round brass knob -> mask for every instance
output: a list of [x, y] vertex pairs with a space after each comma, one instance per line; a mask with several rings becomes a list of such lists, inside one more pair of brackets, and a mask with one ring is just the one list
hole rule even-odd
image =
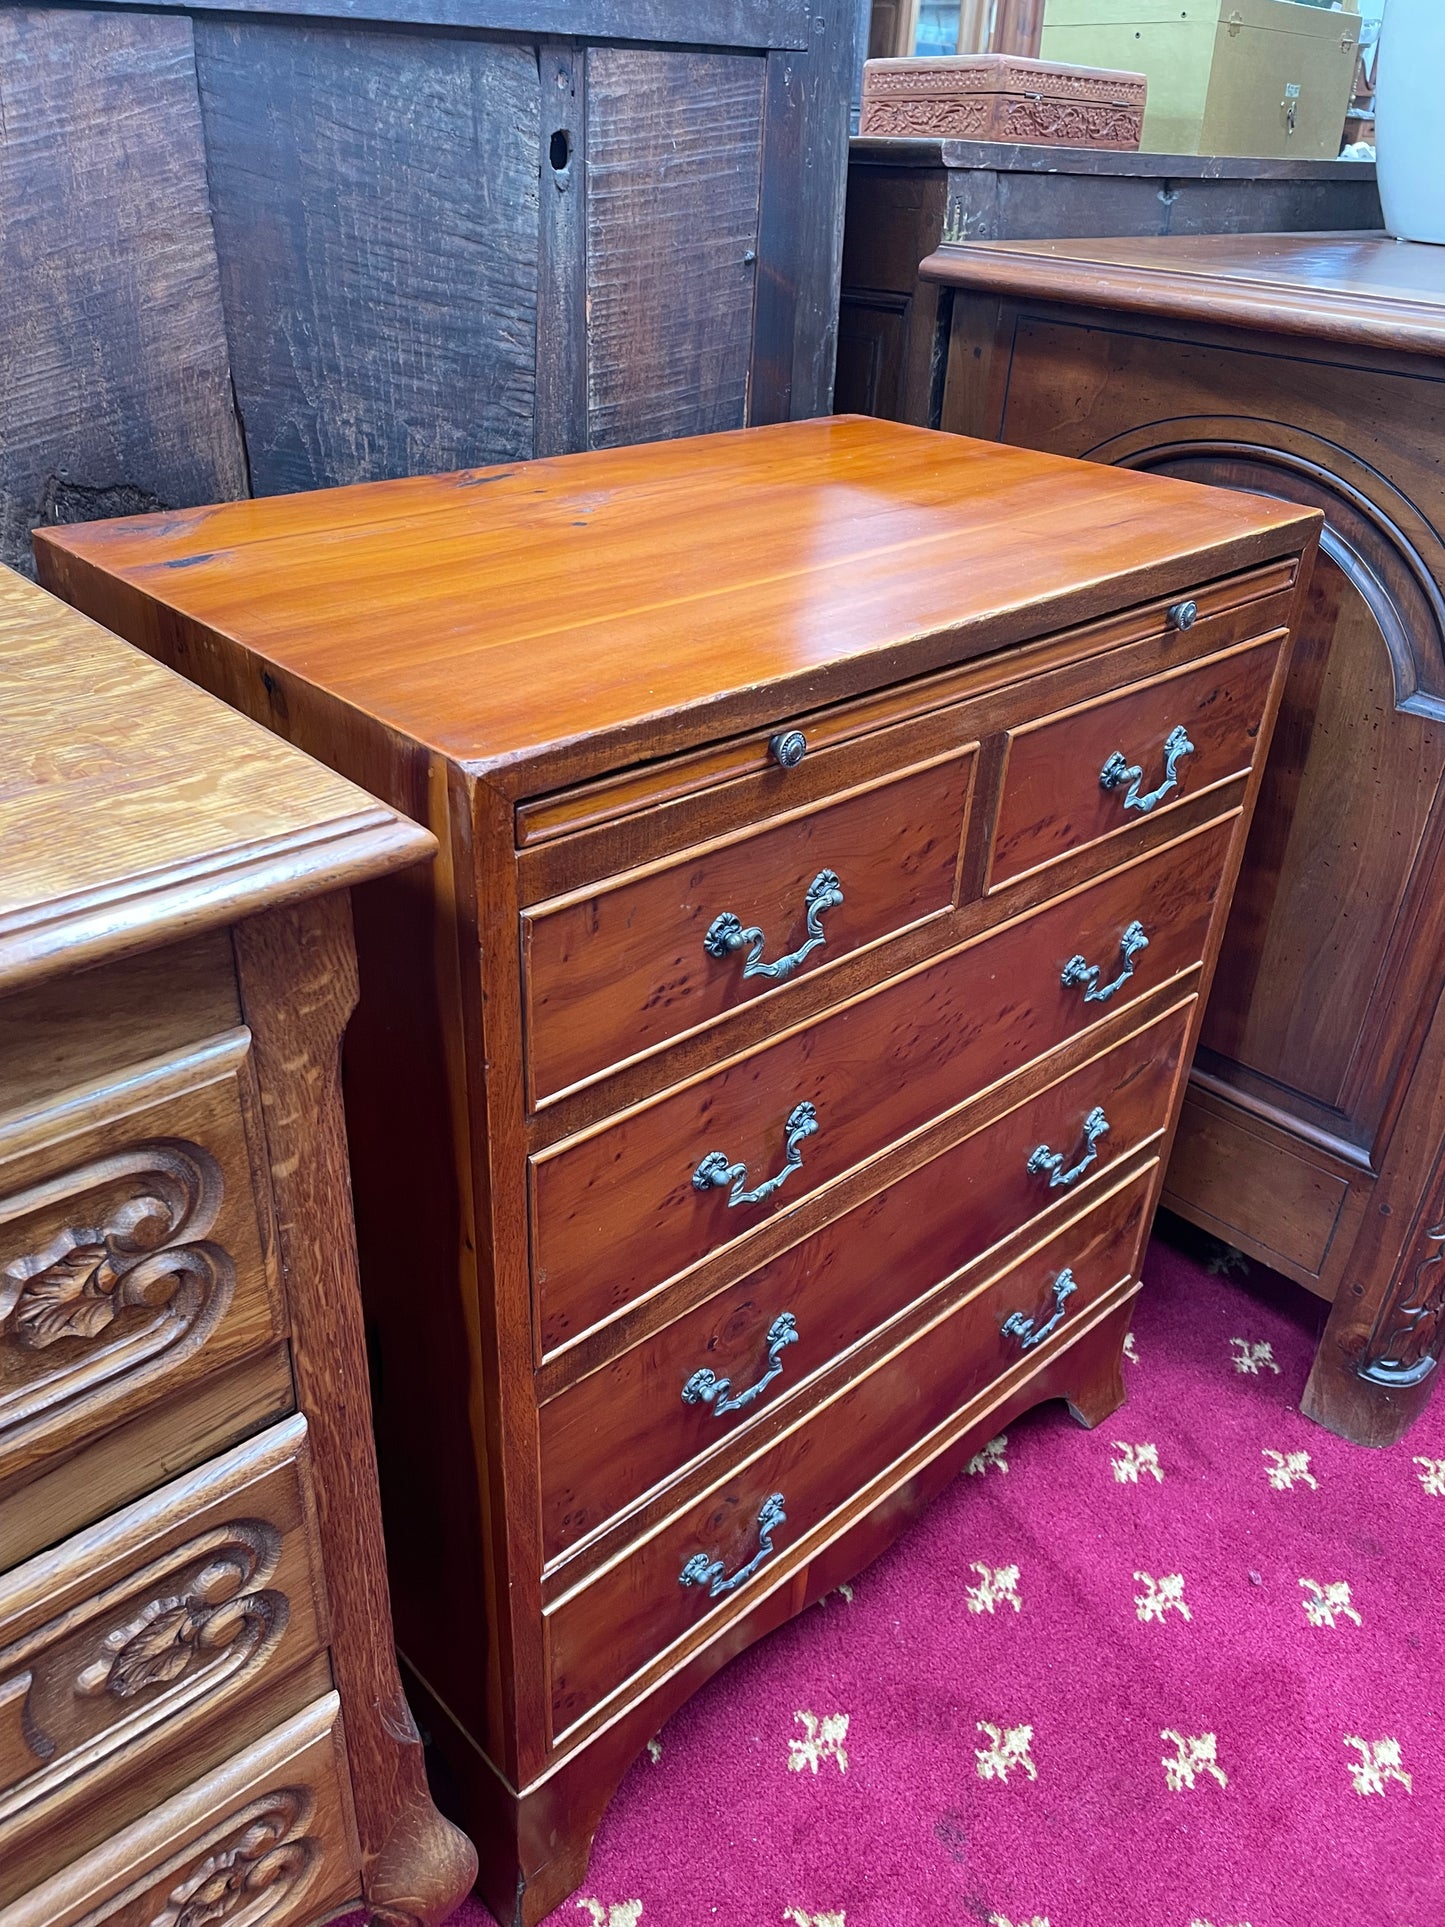
[[1167, 620], [1170, 627], [1181, 631], [1189, 629], [1194, 623], [1198, 614], [1197, 603], [1193, 600], [1185, 600], [1168, 607]]
[[773, 735], [769, 741], [769, 751], [776, 762], [785, 769], [795, 768], [802, 760], [806, 752], [806, 739], [801, 731], [793, 730]]

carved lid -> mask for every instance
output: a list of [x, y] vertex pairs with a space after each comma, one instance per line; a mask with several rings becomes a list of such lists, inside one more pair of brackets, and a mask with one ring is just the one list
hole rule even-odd
[[0, 568], [0, 986], [7, 987], [71, 966], [142, 948], [415, 861], [435, 847], [428, 833], [6, 568]]
[[884, 58], [865, 61], [863, 73], [863, 100], [1002, 93], [1144, 106], [1148, 77], [1140, 72], [1108, 69], [1000, 54]]

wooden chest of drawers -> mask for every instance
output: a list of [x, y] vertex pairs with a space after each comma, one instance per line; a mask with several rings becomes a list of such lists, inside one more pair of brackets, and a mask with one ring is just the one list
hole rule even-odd
[[472, 1878], [471, 1849], [432, 1809], [391, 1649], [337, 1072], [339, 1037], [356, 992], [345, 886], [427, 855], [428, 836], [8, 572], [0, 570], [0, 1631], [0, 1927], [141, 1927], [181, 1921], [299, 1927], [362, 1900], [394, 1924], [441, 1920]]
[[1086, 1423], [1113, 1410], [1137, 1269], [1315, 537], [1309, 512], [881, 424], [847, 419], [47, 534], [41, 568], [60, 591], [438, 831], [441, 861], [355, 893], [363, 993], [346, 1061], [365, 1293], [379, 1333], [381, 1450], [399, 1638], [484, 1848], [484, 1890], [501, 1920], [534, 1923], [581, 1880], [594, 1824], [630, 1758], [710, 1671], [867, 1562], [988, 1436], [1038, 1399], [1065, 1396]]

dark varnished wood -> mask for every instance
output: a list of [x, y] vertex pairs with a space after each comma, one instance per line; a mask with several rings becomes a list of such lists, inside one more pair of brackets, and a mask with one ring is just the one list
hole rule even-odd
[[[400, 1641], [485, 1859], [484, 1892], [502, 1920], [532, 1927], [581, 1880], [591, 1830], [626, 1761], [692, 1685], [887, 1543], [988, 1415], [1061, 1394], [1095, 1417], [1118, 1401], [1123, 1314], [1174, 1120], [1175, 1065], [1187, 1057], [1258, 779], [1257, 763], [1112, 838], [1096, 838], [986, 895], [1006, 732], [1277, 632], [1291, 616], [1315, 523], [1310, 514], [845, 419], [242, 507], [241, 512], [75, 532], [45, 542], [46, 570], [141, 643], [435, 828], [443, 847], [436, 870], [387, 879], [355, 893], [362, 995], [345, 1071]], [[714, 1452], [613, 1441], [620, 1482], [597, 1496], [585, 1539], [559, 1550], [540, 1471], [543, 1412], [641, 1346], [676, 1370], [674, 1326], [750, 1301], [760, 1264], [790, 1265], [789, 1248], [845, 1249], [833, 1224], [1009, 1116], [1020, 1132], [1030, 1099], [1060, 1137], [1080, 1126], [1076, 1071], [1117, 1046], [1121, 1155], [1079, 1205], [1133, 1186], [1117, 1256], [1051, 1349], [1005, 1376], [992, 1313], [958, 1311], [958, 1348], [931, 1341], [934, 1317], [1056, 1235], [1073, 1206], [1021, 1189], [956, 1226], [962, 1247], [887, 1300], [859, 1269], [806, 1389], [774, 1401]], [[777, 878], [803, 877], [808, 827], [852, 789], [959, 762], [977, 744], [967, 825], [948, 791], [948, 906], [613, 1066], [610, 1035], [596, 1075], [534, 1107], [524, 1030], [524, 930], [555, 899], [593, 900], [777, 833]], [[806, 1533], [734, 1608], [693, 1602], [648, 1548], [676, 1540], [677, 1522], [714, 1511], [748, 1453], [795, 1455]], [[749, 1236], [677, 1237], [657, 1195], [715, 1211], [689, 1175], [714, 1142], [751, 1159], [778, 1126], [747, 1087], [755, 1068], [795, 1103], [784, 1069], [819, 1079], [823, 1184], [783, 1193]], [[560, 1220], [547, 1202], [530, 1218], [528, 1160], [576, 1175], [594, 1157], [591, 1232], [567, 1231], [573, 1295], [637, 1301], [539, 1365], [536, 1325]], [[1133, 915], [1163, 920], [1128, 985], [1109, 1004], [1062, 1007], [1061, 967], [1094, 931], [1109, 910], [1108, 953]], [[812, 733], [797, 783], [766, 761], [767, 737], [787, 722]], [[1193, 632], [1170, 631], [1164, 609], [1185, 594], [1205, 611]], [[821, 1413], [868, 1411], [867, 1452]], [[1025, 1316], [1039, 1311], [1051, 1281], [1014, 1272]], [[910, 1398], [915, 1358], [930, 1390], [910, 1422], [887, 1409]], [[649, 1440], [662, 1367], [641, 1376]], [[1279, 678], [1259, 697], [1261, 740], [1272, 722]], [[669, 918], [645, 890], [635, 899], [661, 934]], [[598, 1447], [580, 1420], [573, 1464]], [[617, 975], [640, 968], [619, 943]]]
[[1390, 1443], [1429, 1397], [1439, 1347], [1437, 1269], [1410, 1257], [1435, 1184], [1433, 1142], [1405, 1123], [1443, 1073], [1430, 1041], [1445, 971], [1445, 730], [1445, 503], [1435, 445], [1445, 428], [1437, 366], [1445, 331], [1445, 265], [1438, 249], [1363, 237], [1274, 237], [942, 250], [930, 268], [952, 280], [956, 314], [949, 420], [1037, 446], [1233, 487], [1260, 488], [1321, 508], [1327, 520], [1201, 1046], [1167, 1198], [1180, 1211], [1336, 1304], [1305, 1401], [1313, 1416], [1361, 1442]]

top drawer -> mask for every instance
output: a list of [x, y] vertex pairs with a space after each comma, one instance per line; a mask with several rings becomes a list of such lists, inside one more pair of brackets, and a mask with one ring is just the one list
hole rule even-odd
[[[530, 909], [523, 916], [528, 1055], [533, 1101], [541, 1101], [704, 1024], [792, 978], [953, 907], [977, 749], [970, 744], [795, 810]], [[778, 792], [763, 779], [741, 803], [777, 807]]]

